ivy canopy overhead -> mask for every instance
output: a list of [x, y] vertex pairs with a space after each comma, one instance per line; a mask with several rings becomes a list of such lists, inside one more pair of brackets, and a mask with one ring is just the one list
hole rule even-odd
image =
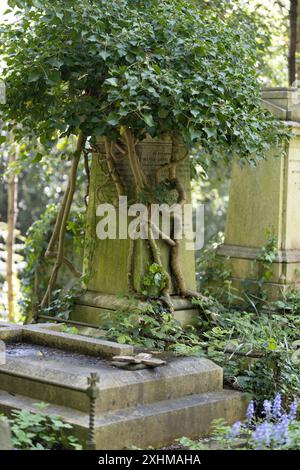
[[182, 0], [82, 0], [78, 3], [71, 0], [10, 0], [9, 5], [16, 9], [16, 22], [1, 27], [1, 47], [6, 63], [4, 77], [7, 87], [7, 104], [1, 107], [3, 121], [21, 124], [22, 131], [40, 138], [45, 144], [58, 134], [77, 134], [81, 129], [86, 136], [105, 135], [115, 140], [119, 134], [120, 125], [130, 127], [138, 139], [147, 133], [155, 136], [168, 131], [181, 135], [189, 145], [197, 143], [214, 159], [232, 157], [233, 150], [243, 158], [249, 158], [253, 155], [262, 156], [268, 147], [279, 142], [282, 133], [275, 132], [271, 116], [260, 107], [256, 62], [255, 26], [243, 21], [240, 26], [193, 2]]

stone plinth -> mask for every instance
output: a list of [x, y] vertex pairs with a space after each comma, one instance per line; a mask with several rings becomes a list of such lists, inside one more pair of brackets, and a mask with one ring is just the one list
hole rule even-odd
[[293, 135], [288, 148], [286, 157], [273, 157], [273, 151], [266, 155], [266, 160], [259, 162], [256, 167], [234, 165], [232, 175], [224, 244], [219, 247], [219, 255], [228, 258], [228, 262], [232, 271], [232, 277], [236, 287], [256, 290], [262, 274], [261, 263], [256, 261], [261, 255], [261, 248], [267, 244], [268, 232], [276, 239], [276, 255], [275, 260], [271, 268], [272, 275], [264, 287], [275, 297], [281, 290], [293, 285], [300, 286], [299, 272], [300, 268], [300, 126], [300, 119], [299, 90], [271, 89], [263, 92], [264, 105], [291, 128]]
[[[88, 214], [84, 260], [84, 272], [87, 278], [86, 286], [87, 294], [80, 299], [71, 316], [72, 320], [86, 322], [88, 316], [89, 322], [100, 324], [108, 301], [110, 305], [108, 310], [112, 310], [111, 306], [115, 303], [114, 298], [126, 297], [129, 293], [128, 280], [128, 255], [130, 247], [130, 241], [119, 235], [119, 209], [117, 205], [118, 198], [115, 186], [109, 176], [106, 159], [105, 147], [103, 143], [99, 142], [98, 146], [99, 152], [93, 155], [88, 208]], [[149, 137], [137, 145], [137, 152], [143, 168], [151, 187], [156, 187], [155, 177], [156, 171], [162, 165], [170, 162], [172, 147], [171, 139], [167, 137], [158, 141]], [[151, 255], [147, 240], [137, 239], [134, 243], [133, 268], [133, 286], [138, 293], [143, 290], [142, 280], [152, 262]], [[104, 203], [115, 204], [117, 214], [117, 238], [101, 240], [97, 237], [96, 228], [100, 218], [96, 215], [98, 205]], [[185, 239], [181, 241], [180, 262], [188, 290], [196, 291], [194, 251], [185, 249]], [[134, 202], [134, 182], [127, 156], [114, 162], [116, 169], [123, 181], [128, 202], [128, 206]], [[177, 176], [183, 185], [187, 195], [187, 202], [191, 202], [190, 170], [189, 161], [187, 160], [178, 165]], [[188, 301], [183, 307], [174, 299], [175, 317], [187, 324], [198, 314]], [[165, 270], [170, 273], [170, 256], [169, 249], [162, 240], [157, 240], [160, 253]], [[185, 145], [181, 144], [179, 157], [183, 156], [186, 151]], [[173, 198], [170, 203], [176, 202], [177, 195], [174, 190]], [[125, 305], [125, 309], [129, 306], [124, 299]], [[174, 285], [170, 291], [174, 293]], [[162, 173], [162, 178], [168, 175]], [[128, 224], [133, 219], [128, 218]], [[103, 295], [103, 301], [99, 298]]]
[[[89, 400], [87, 394], [87, 378], [92, 373], [98, 373], [100, 380], [98, 386], [99, 393], [95, 405], [95, 425], [97, 450], [123, 449], [135, 447], [146, 448], [150, 446], [157, 447], [170, 444], [182, 436], [194, 438], [210, 434], [211, 422], [215, 419], [223, 418], [230, 423], [244, 418], [248, 398], [243, 394], [230, 390], [223, 390], [223, 370], [209, 359], [192, 357], [178, 357], [168, 354], [163, 356], [168, 364], [154, 369], [126, 370], [115, 368], [107, 358], [118, 347], [118, 354], [134, 355], [133, 347], [106, 342], [76, 335], [69, 335], [58, 330], [58, 325], [40, 324], [34, 326], [16, 327], [12, 325], [0, 330], [0, 338], [6, 342], [7, 357], [6, 364], [0, 366], [0, 412], [7, 413], [13, 409], [20, 409], [38, 412], [35, 403], [42, 401], [48, 403], [47, 414], [59, 416], [66, 422], [73, 426], [72, 434], [80, 438], [85, 446], [88, 435], [89, 425]], [[76, 352], [78, 344], [84, 345], [84, 355], [82, 347]]]

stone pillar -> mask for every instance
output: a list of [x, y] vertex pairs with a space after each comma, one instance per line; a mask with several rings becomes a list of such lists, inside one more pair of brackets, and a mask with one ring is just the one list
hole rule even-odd
[[[119, 238], [117, 222], [117, 239], [100, 240], [96, 234], [96, 226], [100, 219], [96, 214], [97, 205], [104, 203], [116, 204], [118, 198], [115, 186], [108, 174], [104, 144], [99, 142], [99, 153], [94, 155], [92, 160], [85, 253], [84, 260], [84, 273], [87, 277], [86, 287], [87, 291], [81, 298], [72, 315], [72, 319], [88, 322], [101, 323], [104, 317], [103, 313], [111, 312], [122, 308], [128, 308], [126, 297], [129, 293], [127, 277], [128, 263], [129, 239]], [[157, 168], [170, 161], [172, 148], [171, 139], [167, 137], [159, 140], [148, 137], [138, 145], [137, 152], [148, 180], [154, 189], [155, 183], [155, 175]], [[142, 288], [142, 280], [150, 264], [152, 263], [147, 240], [135, 240], [134, 245], [133, 283], [136, 290], [140, 292]], [[187, 288], [196, 291], [194, 251], [186, 251], [185, 246], [185, 240], [182, 239], [180, 261], [187, 284]], [[116, 168], [123, 181], [129, 205], [134, 201], [134, 182], [127, 156], [115, 162]], [[188, 322], [194, 317], [195, 311], [190, 303], [174, 296], [173, 301], [176, 311], [175, 316], [184, 323]], [[191, 202], [190, 169], [188, 160], [178, 165], [177, 175], [186, 190], [188, 202]], [[165, 270], [169, 271], [169, 250], [163, 241], [157, 240]], [[186, 148], [181, 144], [180, 152], [183, 156]]]
[[275, 158], [271, 152], [266, 156], [266, 160], [261, 162], [255, 167], [246, 166], [242, 167], [235, 163], [233, 167], [224, 244], [219, 247], [218, 254], [227, 259], [232, 271], [232, 278], [236, 287], [256, 290], [261, 276], [261, 263], [256, 261], [261, 255], [261, 248], [266, 244], [268, 230], [276, 239], [276, 249], [277, 253], [272, 268], [272, 275], [265, 285], [271, 296], [275, 297], [284, 289], [291, 285], [300, 286], [300, 132], [300, 107], [299, 92], [294, 89], [269, 89], [264, 91], [262, 96], [265, 106], [288, 125], [294, 134], [287, 150], [287, 157]]

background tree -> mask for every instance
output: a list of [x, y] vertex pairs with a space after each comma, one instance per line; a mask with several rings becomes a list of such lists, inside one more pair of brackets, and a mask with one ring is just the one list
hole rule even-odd
[[299, 40], [297, 36], [298, 23], [297, 19], [298, 13], [298, 0], [290, 0], [289, 19], [289, 55], [288, 60], [289, 82], [290, 86], [294, 85], [296, 80], [296, 57], [297, 43]]

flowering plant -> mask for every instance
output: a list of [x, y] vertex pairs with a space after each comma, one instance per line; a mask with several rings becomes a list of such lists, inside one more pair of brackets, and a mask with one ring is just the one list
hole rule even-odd
[[[229, 427], [223, 420], [216, 420], [213, 424], [213, 433], [212, 438], [209, 442], [209, 448], [214, 449], [218, 448], [227, 449], [270, 450], [300, 450], [300, 421], [297, 421], [297, 414], [299, 402], [296, 398], [291, 404], [288, 411], [283, 411], [281, 395], [277, 394], [273, 401], [265, 400], [263, 404], [263, 410], [259, 418], [253, 400], [249, 403], [247, 411], [247, 417], [245, 422], [238, 421]], [[192, 449], [203, 449], [208, 447], [202, 442], [195, 442], [183, 437], [180, 441], [181, 444]]]
[[263, 403], [262, 417], [257, 417], [254, 401], [249, 402], [247, 413], [247, 418], [245, 422], [236, 422], [231, 427], [216, 423], [214, 431], [214, 437], [218, 440], [223, 442], [227, 448], [237, 447], [255, 450], [288, 449], [300, 449], [300, 421], [297, 421], [298, 400], [296, 398], [291, 404], [288, 411], [283, 411], [281, 395], [277, 394], [273, 401], [265, 400]]

